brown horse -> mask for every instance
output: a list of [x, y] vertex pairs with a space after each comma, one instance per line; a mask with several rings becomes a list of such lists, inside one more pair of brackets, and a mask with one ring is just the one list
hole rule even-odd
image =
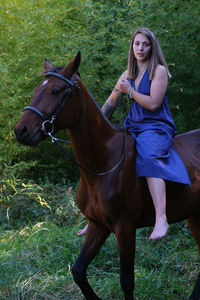
[[[80, 62], [80, 53], [64, 68], [53, 68], [46, 59], [44, 63], [45, 78], [35, 90], [33, 98], [15, 127], [15, 132], [18, 142], [30, 146], [35, 146], [48, 135], [56, 142], [53, 136], [54, 132], [67, 128], [72, 144], [74, 154], [77, 161], [87, 170], [80, 168], [80, 180], [77, 193], [77, 203], [81, 211], [90, 221], [81, 252], [73, 267], [73, 277], [87, 300], [93, 300], [100, 299], [95, 293], [88, 282], [86, 276], [87, 267], [99, 251], [110, 233], [114, 233], [117, 239], [120, 261], [120, 281], [126, 300], [133, 300], [134, 280], [134, 261], [136, 229], [148, 226], [153, 226], [155, 221], [154, 207], [145, 180], [136, 177], [136, 156], [135, 141], [127, 132], [126, 141], [124, 132], [111, 124], [101, 111], [77, 74]], [[195, 130], [190, 132], [176, 136], [174, 146], [182, 158], [187, 168], [192, 184], [191, 188], [182, 184], [167, 182], [167, 217], [170, 224], [187, 219], [193, 236], [200, 251], [200, 130]], [[197, 282], [190, 299], [196, 300], [200, 298], [200, 277]], [[102, 176], [96, 175], [103, 172]]]

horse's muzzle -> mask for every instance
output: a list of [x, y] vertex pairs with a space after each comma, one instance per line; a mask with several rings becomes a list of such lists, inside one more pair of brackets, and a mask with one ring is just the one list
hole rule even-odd
[[36, 131], [34, 134], [30, 134], [28, 131], [27, 127], [23, 125], [19, 126], [16, 125], [14, 129], [14, 132], [16, 136], [17, 141], [21, 144], [27, 145], [28, 146], [33, 147], [37, 145], [41, 139], [41, 130]]

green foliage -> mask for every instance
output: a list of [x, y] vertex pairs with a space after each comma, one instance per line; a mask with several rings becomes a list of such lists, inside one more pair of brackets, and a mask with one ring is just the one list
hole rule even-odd
[[[38, 161], [38, 164], [48, 164], [49, 160], [52, 161], [55, 153], [51, 146], [44, 142], [40, 149], [34, 151], [24, 147], [20, 147], [15, 141], [13, 130], [15, 124], [19, 118], [25, 105], [29, 103], [33, 93], [34, 88], [38, 85], [41, 79], [38, 76], [43, 69], [43, 61], [46, 56], [55, 64], [66, 64], [76, 53], [78, 48], [71, 45], [74, 40], [78, 37], [80, 29], [84, 20], [80, 20], [82, 1], [70, 1], [70, 4], [65, 1], [59, 1], [59, 5], [54, 1], [7, 1], [0, 5], [3, 7], [0, 13], [1, 31], [0, 58], [1, 80], [2, 84], [1, 95], [1, 111], [0, 115], [1, 123], [0, 127], [1, 149], [1, 156], [6, 162], [26, 160], [27, 161]], [[50, 156], [47, 155], [47, 146], [49, 150]], [[64, 165], [62, 161], [59, 165]]]
[[76, 205], [75, 196], [76, 188], [75, 184], [67, 182], [63, 179], [59, 184], [51, 182], [48, 177], [40, 179], [38, 178], [38, 183], [32, 180], [24, 180], [18, 177], [18, 173], [21, 168], [24, 173], [24, 170], [35, 166], [32, 164], [24, 164], [23, 162], [13, 165], [15, 166], [9, 166], [4, 164], [3, 180], [0, 181], [0, 226], [6, 229], [15, 228], [19, 228], [29, 223], [35, 223], [50, 219], [53, 223], [61, 225], [71, 225], [78, 220], [84, 219], [80, 215], [80, 213]]

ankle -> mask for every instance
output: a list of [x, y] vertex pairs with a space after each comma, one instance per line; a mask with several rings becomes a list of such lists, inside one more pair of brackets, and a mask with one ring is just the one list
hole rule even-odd
[[161, 223], [159, 222], [166, 223], [168, 224], [167, 218], [165, 214], [163, 215], [162, 215], [158, 217], [156, 217], [156, 223]]

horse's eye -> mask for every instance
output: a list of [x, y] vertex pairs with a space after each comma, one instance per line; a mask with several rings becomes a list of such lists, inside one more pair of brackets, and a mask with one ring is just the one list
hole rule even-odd
[[61, 91], [57, 88], [55, 88], [52, 90], [52, 94], [55, 95], [59, 93]]

